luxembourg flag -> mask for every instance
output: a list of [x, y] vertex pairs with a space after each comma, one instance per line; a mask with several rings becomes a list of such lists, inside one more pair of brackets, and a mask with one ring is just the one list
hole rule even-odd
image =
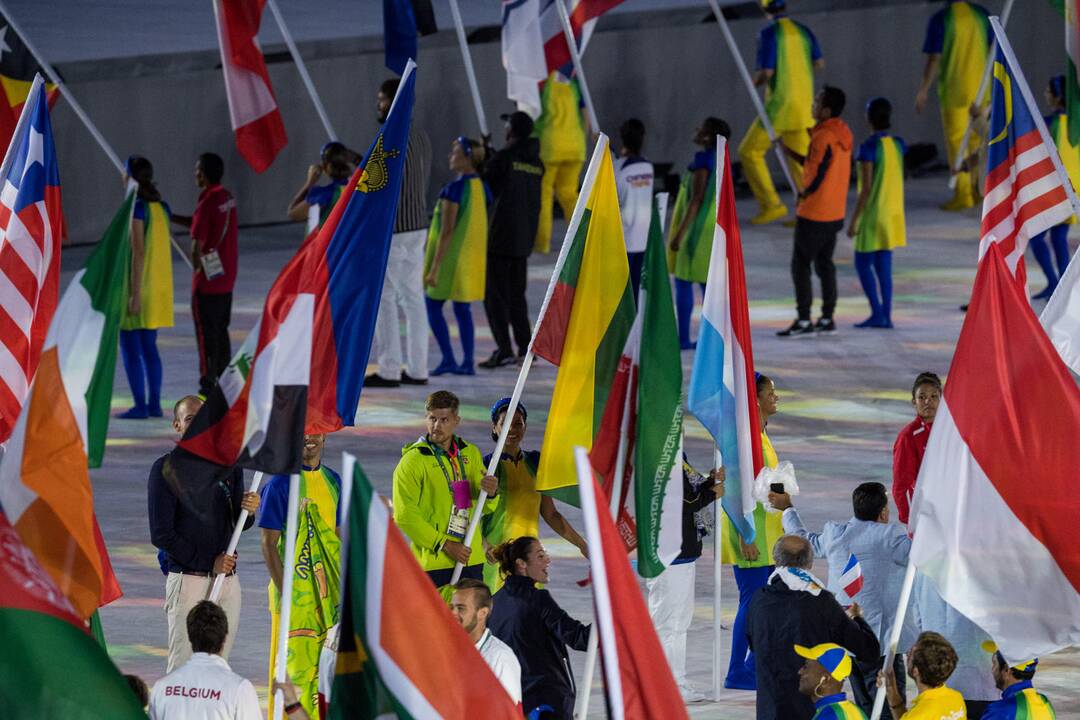
[[1048, 654], [1066, 646], [1080, 644], [1080, 551], [1076, 543], [1075, 519], [1080, 513], [1080, 497], [1076, 492], [1077, 439], [1080, 435], [1080, 391], [1032, 311], [1023, 288], [1014, 281], [1001, 243], [992, 243], [982, 260], [917, 483], [909, 527], [915, 532], [909, 560], [934, 583], [942, 598], [993, 637], [1008, 661]]
[[845, 566], [840, 578], [840, 585], [849, 598], [853, 599], [856, 594], [863, 588], [863, 575], [861, 565], [855, 555], [851, 554]]
[[753, 357], [743, 256], [726, 140], [718, 136], [717, 153], [717, 218], [697, 346], [688, 395], [688, 409], [711, 434], [721, 454], [728, 480], [722, 506], [740, 535], [748, 543], [754, 540], [752, 484], [762, 465], [760, 426], [754, 379]]

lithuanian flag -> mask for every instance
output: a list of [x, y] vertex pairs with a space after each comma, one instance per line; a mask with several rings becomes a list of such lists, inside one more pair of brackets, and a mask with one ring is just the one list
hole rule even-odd
[[635, 314], [613, 168], [607, 149], [607, 137], [601, 134], [578, 203], [586, 203], [573, 214], [581, 220], [575, 229], [572, 221], [568, 236], [573, 238], [565, 253], [565, 259], [533, 344], [533, 353], [559, 366], [538, 469], [537, 490], [578, 505], [573, 446], [590, 449], [601, 424], [604, 409]]

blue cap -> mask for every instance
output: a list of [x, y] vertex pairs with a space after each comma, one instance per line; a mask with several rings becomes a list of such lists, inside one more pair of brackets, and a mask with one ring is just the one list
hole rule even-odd
[[[500, 414], [507, 409], [511, 401], [511, 397], [503, 397], [494, 404], [491, 409], [491, 419], [492, 423], [496, 422]], [[517, 408], [517, 412], [520, 412], [525, 420], [527, 420], [527, 408], [519, 401]]]

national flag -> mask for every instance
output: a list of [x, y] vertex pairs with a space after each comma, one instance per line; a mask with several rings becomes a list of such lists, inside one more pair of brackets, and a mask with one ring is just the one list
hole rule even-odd
[[840, 585], [849, 598], [853, 598], [863, 588], [863, 577], [862, 568], [855, 554], [851, 554], [840, 576]]
[[604, 688], [609, 716], [614, 719], [687, 718], [685, 706], [669, 666], [663, 661], [664, 653], [636, 578], [609, 512], [603, 503], [600, 489], [593, 476], [585, 449], [579, 446], [574, 451], [589, 553], [596, 620], [592, 632], [599, 631], [599, 645], [604, 676]]
[[[60, 182], [45, 85], [40, 76], [36, 76], [0, 171], [4, 186], [0, 191], [0, 344], [0, 442], [6, 441], [11, 433], [35, 373], [43, 344], [57, 304], [63, 222]], [[3, 57], [0, 53], [0, 74], [3, 69]]]
[[688, 394], [688, 409], [709, 431], [721, 453], [728, 480], [721, 506], [745, 542], [752, 543], [755, 533], [752, 515], [756, 505], [752, 495], [753, 482], [763, 464], [744, 263], [726, 140], [718, 136], [717, 155], [717, 218], [707, 283], [702, 308], [699, 336]]
[[577, 228], [571, 228], [572, 238], [544, 315], [533, 340], [533, 353], [559, 366], [547, 422], [537, 480], [537, 490], [576, 504], [576, 483], [571, 448], [575, 445], [592, 448], [635, 314], [613, 170], [606, 136], [601, 135], [574, 215], [581, 218]]
[[[910, 561], [935, 584], [943, 599], [993, 637], [1008, 660], [1049, 654], [1066, 646], [1080, 644], [1080, 550], [1076, 545], [1074, 519], [1080, 512], [1080, 498], [1075, 491], [1077, 440], [1080, 436], [1080, 391], [1037, 321], [1022, 288], [1013, 279], [1001, 247], [992, 244], [981, 263], [917, 483], [910, 523], [914, 536]], [[988, 540], [992, 541], [993, 552], [986, 552]]]
[[417, 37], [432, 34], [438, 31], [431, 0], [383, 0], [385, 63], [388, 68], [402, 75], [409, 59], [417, 59], [418, 51]]
[[373, 335], [377, 307], [382, 288], [401, 183], [415, 89], [415, 64], [409, 63], [387, 119], [320, 231], [310, 236], [278, 276], [267, 297], [262, 318], [233, 359], [180, 444], [199, 456], [224, 465], [237, 464], [275, 474], [300, 472], [303, 433], [328, 433], [354, 423]]
[[59, 303], [43, 345], [38, 368], [0, 464], [0, 502], [11, 524], [81, 617], [86, 619], [99, 607], [121, 596], [96, 519], [88, 467], [100, 465], [108, 423], [120, 322], [127, 301], [131, 219], [135, 200], [135, 184], [128, 186], [127, 197], [82, 270], [75, 275]]
[[273, 92], [265, 62], [257, 37], [266, 0], [213, 0], [215, 18], [231, 124], [235, 135], [238, 151], [255, 172], [261, 173], [271, 165], [278, 153], [287, 143], [283, 121]]
[[1073, 212], [1062, 178], [1054, 165], [1060, 165], [1056, 150], [1046, 131], [1045, 124], [1004, 34], [995, 27], [998, 37], [998, 47], [994, 61], [987, 165], [981, 229], [980, 260], [992, 242], [1000, 243], [1007, 264], [1021, 285], [1027, 285], [1023, 257], [1030, 238], [1069, 219]]
[[73, 720], [118, 720], [147, 718], [127, 682], [49, 574], [45, 571], [8, 521], [0, 511], [0, 634], [4, 639], [4, 649], [0, 656], [0, 696], [5, 700], [5, 716], [17, 718], [62, 718]]
[[451, 613], [447, 605], [415, 559], [404, 536], [393, 523], [384, 499], [375, 492], [358, 464], [354, 465], [343, 556], [343, 597], [336, 674], [331, 692], [330, 719], [391, 717], [408, 718], [480, 718], [495, 720], [521, 718], [520, 712]]
[[[43, 74], [44, 70], [2, 12], [0, 12], [0, 88], [3, 94], [0, 110], [0, 147], [6, 147], [10, 142], [23, 111], [23, 105], [31, 95], [32, 87], [36, 75]], [[53, 83], [45, 83], [45, 89], [50, 109], [59, 96], [59, 91]]]
[[[572, 59], [556, 4], [556, 0], [543, 0], [540, 4], [540, 28], [543, 39], [545, 60], [548, 72], [562, 69], [568, 75]], [[598, 20], [601, 15], [623, 2], [623, 0], [564, 0], [571, 26], [579, 52], [583, 54]]]

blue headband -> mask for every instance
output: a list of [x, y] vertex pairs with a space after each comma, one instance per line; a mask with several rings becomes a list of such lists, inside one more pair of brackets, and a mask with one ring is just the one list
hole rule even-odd
[[[493, 423], [497, 421], [499, 414], [506, 410], [510, 404], [511, 400], [511, 397], [504, 397], [496, 402], [491, 409], [491, 419]], [[527, 410], [523, 404], [519, 402], [516, 410], [522, 414], [523, 419], [527, 420]]]
[[1064, 99], [1066, 94], [1065, 87], [1065, 75], [1057, 75], [1050, 78], [1049, 85], [1052, 93], [1056, 98]]
[[466, 157], [472, 158], [472, 143], [467, 137], [463, 136], [459, 136], [455, 141], [461, 146]]

